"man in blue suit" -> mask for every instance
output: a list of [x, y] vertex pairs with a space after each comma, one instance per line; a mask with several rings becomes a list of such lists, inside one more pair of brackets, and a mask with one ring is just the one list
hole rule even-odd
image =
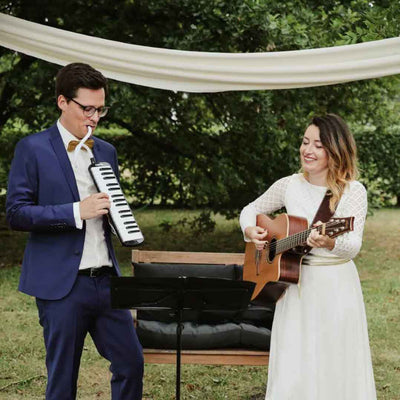
[[[12, 229], [30, 232], [24, 256], [19, 287], [20, 291], [36, 297], [40, 323], [43, 327], [48, 377], [46, 400], [70, 400], [76, 398], [78, 373], [85, 336], [90, 334], [100, 354], [110, 361], [112, 400], [134, 400], [142, 398], [143, 357], [129, 310], [112, 310], [110, 303], [110, 275], [121, 275], [110, 238], [110, 228], [106, 218], [111, 202], [106, 193], [98, 193], [88, 171], [91, 156], [89, 151], [82, 149], [75, 154], [72, 148], [87, 134], [89, 126], [94, 132], [99, 121], [108, 111], [105, 102], [107, 91], [107, 82], [104, 76], [87, 64], [73, 63], [62, 68], [57, 75], [56, 82], [57, 104], [61, 112], [59, 120], [49, 129], [26, 137], [17, 144], [10, 172], [7, 196], [7, 219]], [[117, 154], [114, 147], [101, 139], [93, 137], [92, 150], [96, 160], [109, 162], [118, 176]]]

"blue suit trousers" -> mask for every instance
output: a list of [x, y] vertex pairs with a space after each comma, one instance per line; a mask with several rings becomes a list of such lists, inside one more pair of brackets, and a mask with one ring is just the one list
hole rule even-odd
[[143, 357], [142, 350], [135, 331], [131, 314], [128, 310], [116, 310], [111, 308], [110, 295], [110, 277], [106, 275], [97, 277], [93, 277], [78, 275], [75, 283], [70, 293], [64, 298], [57, 300], [50, 300], [36, 299], [40, 322], [43, 328], [46, 351], [46, 363], [48, 374], [48, 381], [46, 391], [46, 400], [72, 400], [76, 398], [77, 388], [77, 382], [81, 356], [86, 335], [90, 334], [99, 353], [111, 363], [110, 370], [112, 372], [111, 387], [112, 400], [142, 400]]

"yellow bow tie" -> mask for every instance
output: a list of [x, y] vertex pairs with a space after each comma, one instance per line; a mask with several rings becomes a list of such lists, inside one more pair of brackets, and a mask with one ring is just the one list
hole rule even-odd
[[[77, 140], [73, 140], [68, 143], [67, 151], [69, 152], [74, 151], [76, 147], [76, 146], [81, 142]], [[89, 147], [89, 148], [93, 148], [94, 142], [94, 140], [92, 139], [88, 139], [85, 143], [85, 145]], [[86, 151], [86, 148], [82, 147], [81, 149], [85, 151]]]

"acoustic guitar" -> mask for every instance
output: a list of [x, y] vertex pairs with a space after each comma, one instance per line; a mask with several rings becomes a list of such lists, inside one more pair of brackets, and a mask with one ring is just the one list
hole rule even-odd
[[268, 282], [275, 282], [280, 281], [292, 283], [298, 283], [300, 276], [301, 263], [304, 256], [309, 252], [310, 248], [306, 245], [307, 239], [312, 230], [316, 230], [323, 234], [333, 238], [353, 230], [354, 217], [338, 218], [332, 218], [327, 222], [320, 225], [309, 228], [307, 220], [301, 217], [285, 214], [281, 214], [275, 217], [259, 214], [257, 217], [257, 225], [267, 230], [268, 234], [266, 238], [266, 243], [263, 250], [257, 250], [254, 243], [250, 242], [246, 244], [245, 256], [243, 274], [243, 279], [257, 283], [251, 299], [255, 299], [260, 292]]

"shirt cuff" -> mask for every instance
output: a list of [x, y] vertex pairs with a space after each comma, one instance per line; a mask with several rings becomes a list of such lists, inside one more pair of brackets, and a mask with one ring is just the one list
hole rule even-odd
[[82, 229], [83, 227], [83, 222], [80, 215], [80, 206], [79, 208], [80, 202], [74, 202], [73, 205], [73, 210], [75, 222], [75, 225], [77, 229]]

